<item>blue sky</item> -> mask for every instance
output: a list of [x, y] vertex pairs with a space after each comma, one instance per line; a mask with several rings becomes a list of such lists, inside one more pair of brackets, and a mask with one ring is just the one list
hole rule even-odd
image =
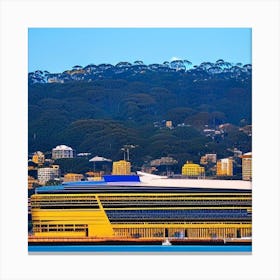
[[244, 64], [251, 63], [251, 28], [29, 28], [28, 33], [28, 71], [43, 70], [47, 70], [52, 73], [61, 72], [65, 70], [70, 69], [75, 65], [85, 66], [92, 63], [94, 64], [109, 63], [114, 65], [121, 61], [133, 62], [137, 60], [142, 60], [145, 64], [160, 63], [177, 58], [190, 60], [195, 65], [205, 61], [214, 62], [219, 59], [235, 63], [240, 62]]

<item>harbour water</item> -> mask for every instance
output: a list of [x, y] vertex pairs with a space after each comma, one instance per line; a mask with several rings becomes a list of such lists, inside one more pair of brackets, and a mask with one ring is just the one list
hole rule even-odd
[[177, 252], [188, 253], [197, 252], [201, 253], [210, 252], [218, 252], [222, 253], [231, 252], [240, 252], [238, 253], [247, 252], [252, 252], [252, 245], [232, 246], [216, 246], [194, 245], [182, 246], [170, 245], [172, 246], [152, 245], [135, 246], [131, 245], [125, 246], [88, 245], [89, 246], [81, 245], [72, 245], [68, 246], [62, 245], [56, 245], [54, 246], [28, 246], [28, 252], [36, 252], [40, 253], [49, 252], [63, 253], [68, 252], [68, 253], [75, 252], [93, 252], [91, 253], [100, 252], [108, 252], [106, 253], [115, 252], [115, 253], [120, 252], [125, 253], [142, 252], [158, 253], [163, 252]]

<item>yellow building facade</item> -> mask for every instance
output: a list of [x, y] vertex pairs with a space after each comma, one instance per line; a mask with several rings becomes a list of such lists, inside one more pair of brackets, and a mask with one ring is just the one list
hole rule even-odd
[[217, 161], [217, 176], [233, 176], [233, 162], [232, 158], [225, 158]]
[[102, 180], [102, 176], [104, 175], [104, 171], [90, 171], [85, 174], [86, 176], [86, 180], [91, 181], [98, 181]]
[[[251, 193], [238, 192], [227, 193], [206, 191], [201, 193], [194, 192], [174, 193], [111, 193], [63, 193], [34, 194], [31, 199], [31, 206], [33, 225], [33, 232], [35, 237], [51, 237], [55, 238], [76, 237], [111, 238], [152, 238], [193, 238], [197, 239], [214, 238], [232, 238], [251, 237], [252, 233], [251, 216]], [[211, 212], [206, 220], [192, 220], [176, 213], [190, 213], [206, 210]], [[225, 219], [217, 218], [217, 214], [210, 214], [213, 212], [228, 215], [234, 215], [239, 218], [235, 221], [230, 218]], [[154, 221], [155, 214], [159, 221]], [[165, 220], [159, 217], [165, 215]], [[169, 212], [168, 218], [164, 213]], [[131, 215], [135, 218], [127, 218]]]
[[242, 161], [242, 179], [245, 180], [252, 180], [252, 153], [247, 153], [242, 156], [241, 155]]
[[112, 174], [115, 175], [127, 175], [131, 174], [131, 163], [127, 161], [123, 160], [119, 160], [121, 161], [113, 162], [113, 167]]
[[204, 176], [205, 174], [205, 168], [200, 166], [200, 165], [192, 163], [187, 161], [186, 164], [183, 165], [182, 170], [182, 175], [189, 176]]
[[69, 182], [80, 181], [85, 177], [81, 174], [72, 173], [68, 173], [64, 175], [64, 179], [62, 180], [65, 182]]

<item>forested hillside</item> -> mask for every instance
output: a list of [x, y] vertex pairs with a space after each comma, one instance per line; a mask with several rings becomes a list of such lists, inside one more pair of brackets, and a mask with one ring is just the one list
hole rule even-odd
[[[126, 144], [132, 144], [137, 147], [132, 151], [131, 158], [135, 165], [141, 165], [149, 160], [164, 156], [172, 156], [180, 163], [190, 160], [198, 161], [200, 156], [206, 153], [217, 153], [219, 158], [231, 155], [230, 149], [237, 148], [244, 152], [251, 151], [251, 135], [239, 129], [251, 124], [251, 72], [247, 66], [245, 70], [241, 67], [233, 66], [214, 72], [200, 66], [191, 70], [166, 71], [144, 70], [136, 72], [127, 71], [111, 72], [107, 75], [103, 74], [93, 75], [86, 79], [68, 79], [56, 83], [44, 82], [35, 82], [31, 79], [35, 74], [29, 75], [29, 92], [28, 96], [29, 110], [29, 154], [39, 150], [46, 153], [59, 144], [70, 145], [77, 153], [88, 152], [115, 160], [123, 158], [121, 148]], [[214, 135], [208, 135], [204, 129], [213, 129], [221, 132]], [[164, 120], [172, 120], [173, 128], [166, 128]], [[219, 125], [230, 123], [221, 129]]]

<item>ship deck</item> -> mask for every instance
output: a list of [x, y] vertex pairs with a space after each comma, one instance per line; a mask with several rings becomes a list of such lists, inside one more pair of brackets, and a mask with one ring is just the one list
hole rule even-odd
[[57, 186], [50, 186], [40, 187], [36, 189], [36, 193], [40, 194], [55, 193], [189, 193], [213, 193], [217, 192], [222, 193], [251, 193], [251, 189], [220, 188], [222, 187], [216, 188], [192, 187], [172, 186], [148, 186], [142, 183], [136, 183], [132, 184], [124, 183], [102, 183], [84, 184], [81, 182], [80, 184], [66, 185], [68, 184]]

